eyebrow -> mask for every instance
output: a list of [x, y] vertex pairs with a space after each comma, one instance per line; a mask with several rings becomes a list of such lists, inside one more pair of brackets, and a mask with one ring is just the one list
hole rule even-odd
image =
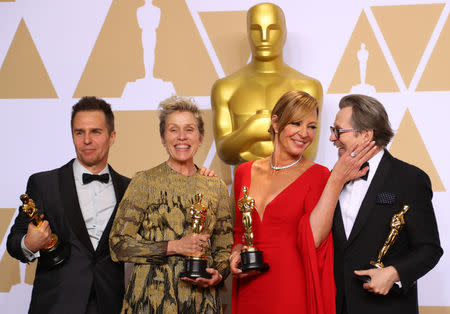
[[336, 129], [342, 129], [342, 128], [338, 123], [334, 122], [333, 125]]
[[180, 127], [188, 127], [192, 126], [196, 127], [197, 126], [196, 123], [192, 123], [180, 125], [181, 124], [171, 123], [170, 123], [166, 126], [169, 127], [173, 126]]
[[76, 131], [83, 131], [87, 130], [94, 131], [103, 130], [103, 128], [97, 127], [93, 128], [75, 128], [73, 129], [74, 133]]

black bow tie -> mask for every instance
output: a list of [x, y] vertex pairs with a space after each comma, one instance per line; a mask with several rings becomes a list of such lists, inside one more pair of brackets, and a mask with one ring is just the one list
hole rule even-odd
[[108, 183], [109, 179], [109, 174], [107, 173], [100, 175], [95, 175], [87, 173], [83, 173], [82, 178], [83, 184], [87, 184], [91, 182], [96, 180], [101, 182], [104, 183]]
[[[370, 169], [369, 169], [364, 176], [360, 177], [360, 179], [362, 179], [366, 181], [367, 181], [368, 177], [368, 176]], [[369, 164], [370, 163], [366, 162], [360, 167], [360, 170], [366, 167], [367, 166], [369, 166]]]

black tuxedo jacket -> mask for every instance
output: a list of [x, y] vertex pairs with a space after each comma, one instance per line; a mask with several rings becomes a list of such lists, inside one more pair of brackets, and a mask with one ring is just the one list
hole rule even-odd
[[[29, 313], [55, 313], [76, 314], [85, 313], [90, 294], [95, 293], [99, 313], [119, 313], [121, 309], [124, 290], [124, 268], [122, 263], [116, 263], [111, 260], [108, 239], [113, 220], [119, 203], [127, 187], [130, 180], [109, 168], [115, 192], [117, 203], [113, 213], [109, 220], [96, 250], [93, 247], [80, 209], [73, 172], [73, 160], [60, 168], [35, 174], [29, 178], [27, 186], [27, 193], [35, 202], [37, 208], [49, 222], [53, 233], [57, 234], [62, 242], [70, 246], [71, 251], [69, 259], [61, 265], [51, 269], [45, 269], [38, 261], [30, 306]], [[21, 249], [21, 239], [27, 232], [29, 217], [20, 210], [18, 214], [8, 236], [7, 247], [9, 254], [23, 262], [28, 262]]]
[[[435, 266], [442, 254], [436, 221], [432, 203], [432, 191], [429, 177], [418, 168], [394, 158], [389, 152], [385, 151], [357, 215], [354, 225], [348, 239], [345, 234], [339, 203], [334, 214], [333, 232], [335, 255], [335, 277], [337, 292], [336, 302], [337, 314], [341, 313], [345, 301], [348, 314], [379, 314], [418, 313], [418, 306], [416, 281]], [[389, 250], [383, 261], [385, 266], [393, 265], [399, 274], [403, 290], [398, 294], [391, 292], [385, 296], [372, 294], [362, 288], [362, 283], [354, 276], [353, 271], [367, 269], [370, 261], [375, 260], [388, 235], [392, 216], [400, 211], [404, 204], [410, 205], [410, 209], [404, 216], [406, 224], [400, 232], [396, 241]]]

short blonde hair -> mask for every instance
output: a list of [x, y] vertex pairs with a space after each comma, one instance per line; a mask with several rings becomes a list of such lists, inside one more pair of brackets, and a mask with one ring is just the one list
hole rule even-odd
[[[272, 111], [271, 116], [277, 115], [278, 132], [282, 132], [285, 127], [290, 123], [294, 121], [299, 121], [306, 117], [315, 109], [317, 114], [319, 109], [317, 100], [312, 96], [304, 91], [294, 90], [284, 93], [277, 102]], [[271, 125], [268, 131], [271, 133], [273, 139], [275, 135], [275, 131]]]
[[159, 115], [160, 124], [159, 122], [160, 135], [163, 139], [166, 125], [166, 120], [169, 115], [175, 112], [188, 112], [192, 113], [196, 120], [198, 129], [201, 136], [204, 136], [204, 123], [199, 109], [192, 99], [185, 97], [176, 96], [172, 96], [160, 102], [159, 106], [160, 110]]

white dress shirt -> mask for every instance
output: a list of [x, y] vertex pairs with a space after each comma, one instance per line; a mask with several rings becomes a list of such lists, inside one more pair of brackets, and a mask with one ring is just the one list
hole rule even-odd
[[[93, 174], [79, 163], [78, 159], [76, 159], [73, 164], [73, 168], [76, 188], [80, 207], [90, 239], [95, 250], [96, 249], [99, 241], [114, 210], [116, 203], [116, 198], [113, 183], [110, 175], [108, 183], [104, 183], [97, 181], [93, 181], [87, 184], [83, 184], [82, 177], [83, 173]], [[109, 169], [107, 165], [98, 175], [109, 173]]]
[[[94, 249], [96, 249], [99, 241], [114, 210], [116, 203], [116, 198], [113, 183], [110, 175], [108, 183], [104, 183], [97, 181], [93, 181], [87, 184], [83, 184], [82, 177], [83, 173], [87, 173], [91, 174], [76, 158], [73, 164], [73, 170], [78, 198], [81, 210], [90, 239]], [[26, 258], [31, 261], [40, 256], [39, 251], [33, 253], [25, 245], [24, 241], [26, 234], [22, 239], [21, 244], [22, 250]], [[107, 165], [99, 174], [109, 173], [109, 169]]]
[[359, 178], [352, 181], [346, 184], [341, 192], [339, 199], [340, 208], [345, 231], [346, 237], [348, 239], [352, 229], [362, 203], [369, 187], [378, 167], [384, 153], [383, 149], [374, 156], [369, 160], [369, 172], [368, 176], [367, 181]]

